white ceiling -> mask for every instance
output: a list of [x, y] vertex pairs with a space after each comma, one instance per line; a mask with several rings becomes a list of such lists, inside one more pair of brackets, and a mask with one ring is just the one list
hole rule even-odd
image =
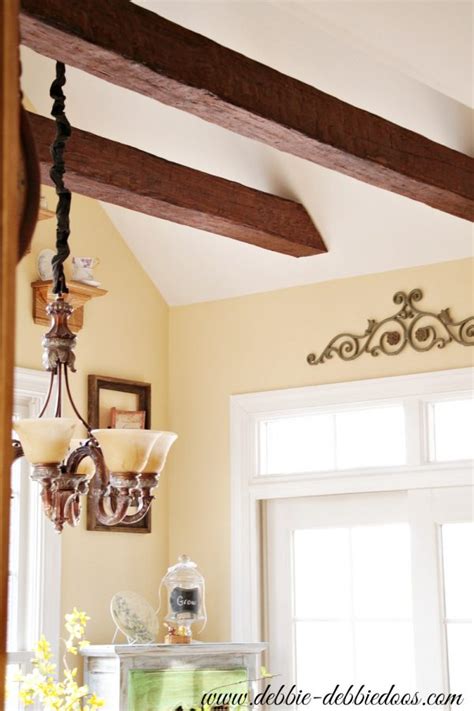
[[468, 1], [444, 1], [432, 2], [424, 0], [371, 0], [363, 2], [356, 0], [315, 2], [303, 0], [290, 3], [281, 2], [305, 21], [311, 19], [336, 37], [364, 50], [379, 61], [415, 79], [466, 105], [471, 106], [473, 96], [472, 73], [468, 69], [472, 62], [473, 4]]
[[[212, 300], [344, 277], [460, 258], [472, 255], [472, 225], [410, 200], [367, 185], [221, 129], [202, 120], [101, 81], [71, 68], [66, 86], [68, 115], [73, 125], [137, 147], [163, 157], [302, 202], [324, 236], [330, 253], [298, 260], [107, 204], [105, 208], [116, 226], [168, 302], [173, 305]], [[172, 0], [141, 0], [140, 4], [243, 53], [353, 103], [468, 154], [472, 148], [472, 114], [468, 106], [472, 83], [472, 4], [465, 2], [427, 2], [415, 0], [392, 2], [281, 2], [277, 0]], [[22, 53], [24, 91], [40, 113], [49, 113], [49, 86], [53, 73], [53, 62], [25, 49]]]

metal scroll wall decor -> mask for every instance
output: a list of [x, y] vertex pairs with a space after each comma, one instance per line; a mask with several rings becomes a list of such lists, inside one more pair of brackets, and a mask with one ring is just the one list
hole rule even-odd
[[450, 315], [449, 307], [437, 313], [422, 310], [416, 305], [423, 297], [422, 289], [415, 289], [407, 293], [400, 291], [393, 296], [394, 303], [400, 306], [398, 311], [380, 321], [369, 319], [367, 328], [363, 334], [340, 333], [330, 341], [319, 356], [315, 353], [310, 353], [307, 357], [307, 362], [311, 365], [318, 365], [330, 359], [335, 355], [346, 361], [351, 361], [366, 353], [376, 357], [381, 354], [390, 355], [399, 355], [408, 345], [419, 352], [425, 352], [435, 348], [443, 348], [452, 341], [464, 346], [474, 346], [474, 316], [470, 316], [456, 323]]

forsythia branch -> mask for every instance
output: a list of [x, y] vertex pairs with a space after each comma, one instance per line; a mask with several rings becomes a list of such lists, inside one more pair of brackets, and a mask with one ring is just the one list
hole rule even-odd
[[[92, 711], [104, 707], [104, 701], [89, 691], [87, 685], [79, 686], [76, 680], [78, 668], [70, 669], [65, 656], [65, 664], [64, 677], [62, 681], [56, 678], [56, 665], [52, 661], [51, 647], [43, 634], [34, 648], [34, 657], [32, 661], [33, 671], [27, 674], [21, 673], [14, 676], [12, 681], [20, 684], [18, 695], [24, 707], [32, 706], [35, 701], [39, 701], [44, 711]], [[65, 615], [65, 627], [69, 636], [64, 642], [67, 653], [77, 655], [79, 649], [88, 645], [88, 641], [84, 639], [85, 629], [89, 618], [85, 613], [74, 608], [72, 612]]]

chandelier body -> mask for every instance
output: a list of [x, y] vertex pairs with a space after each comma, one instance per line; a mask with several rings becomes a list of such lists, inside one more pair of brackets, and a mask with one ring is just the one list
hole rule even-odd
[[[64, 112], [65, 97], [61, 89], [65, 82], [65, 66], [58, 62], [56, 66], [56, 78], [51, 87], [51, 95], [54, 100], [52, 115], [56, 118], [57, 134], [52, 148], [53, 164], [50, 174], [58, 193], [56, 254], [52, 261], [54, 301], [47, 305], [46, 310], [51, 319], [51, 327], [43, 338], [43, 366], [51, 375], [47, 395], [38, 418], [14, 421], [13, 428], [20, 439], [12, 442], [14, 460], [22, 456], [26, 457], [32, 466], [31, 478], [40, 484], [43, 510], [58, 532], [62, 532], [65, 522], [74, 527], [79, 523], [81, 511], [81, 495], [88, 494], [91, 478], [98, 477], [90, 493], [95, 500], [98, 522], [108, 526], [133, 524], [144, 518], [149, 510], [154, 497], [152, 492], [156, 488], [170, 448], [177, 437], [175, 433], [149, 430], [91, 429], [76, 407], [70, 391], [69, 371], [75, 372], [75, 353], [76, 337], [67, 324], [74, 308], [64, 297], [68, 292], [62, 265], [69, 255], [69, 214], [71, 195], [63, 181], [64, 167], [63, 151], [71, 130]], [[62, 417], [64, 393], [74, 413], [87, 432], [86, 439], [75, 444], [72, 438], [77, 420]], [[55, 393], [54, 417], [44, 417], [53, 398]]]
[[[95, 474], [99, 483], [91, 490], [96, 504], [98, 522], [108, 526], [133, 524], [144, 518], [150, 508], [169, 449], [177, 437], [174, 433], [145, 430], [92, 430], [80, 414], [71, 395], [68, 370], [75, 372], [75, 334], [69, 329], [68, 320], [73, 311], [71, 305], [60, 295], [46, 307], [53, 325], [43, 338], [43, 365], [51, 374], [47, 396], [38, 419], [17, 421], [12, 424], [20, 439], [13, 441], [14, 459], [25, 455], [33, 466], [32, 479], [41, 484], [41, 495], [44, 511], [60, 533], [65, 525], [77, 526], [81, 512], [81, 496], [88, 493], [90, 481]], [[64, 391], [75, 414], [87, 431], [88, 437], [76, 447], [71, 450], [71, 440], [76, 420], [62, 417], [62, 401]], [[56, 392], [55, 415], [52, 419], [43, 416]], [[114, 469], [124, 462], [128, 468], [123, 471]], [[114, 470], [107, 467], [104, 451]], [[40, 461], [51, 458], [56, 461]]]

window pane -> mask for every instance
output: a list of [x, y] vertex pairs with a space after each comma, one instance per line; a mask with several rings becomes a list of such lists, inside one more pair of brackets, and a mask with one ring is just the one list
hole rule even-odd
[[446, 618], [450, 620], [472, 619], [473, 615], [474, 591], [474, 523], [460, 523], [446, 524], [442, 526], [442, 534], [445, 596]]
[[405, 414], [402, 406], [377, 408], [363, 409], [336, 413], [337, 468], [341, 469], [378, 466], [390, 466], [401, 465], [406, 462], [405, 427]]
[[11, 478], [12, 496], [10, 506], [9, 554], [8, 602], [7, 625], [7, 649], [10, 651], [15, 651], [19, 649], [18, 630], [19, 616], [18, 603], [20, 564], [20, 518], [21, 514], [20, 505], [21, 469], [21, 463], [18, 459], [13, 465], [11, 469]]
[[335, 468], [334, 423], [334, 418], [330, 413], [320, 415], [288, 418], [269, 421], [263, 424], [263, 468], [263, 472], [267, 474], [309, 472], [330, 470]]
[[414, 662], [414, 648], [412, 624], [408, 622], [355, 622], [357, 682], [368, 684], [373, 688], [380, 689], [389, 688], [391, 684], [397, 684], [399, 688], [408, 691], [414, 689], [415, 685]]
[[456, 694], [461, 693], [465, 698], [462, 708], [473, 708], [472, 704], [474, 700], [474, 675], [472, 669], [474, 657], [473, 631], [472, 624], [452, 623], [447, 625], [447, 634], [449, 665], [450, 691]]
[[334, 618], [348, 618], [351, 606], [350, 583], [350, 530], [341, 528], [326, 529], [298, 530], [294, 533], [295, 599], [295, 616], [321, 619]]
[[406, 461], [405, 424], [404, 407], [396, 406], [370, 408], [272, 420], [262, 423], [262, 452], [261, 471], [266, 474], [311, 472], [364, 467], [403, 465]]
[[349, 622], [297, 622], [295, 633], [296, 655], [296, 681], [299, 689], [310, 690], [314, 695], [328, 692], [338, 683], [342, 686], [352, 683], [354, 676], [351, 627]]
[[296, 665], [299, 688], [317, 678], [318, 685], [330, 689], [331, 685], [357, 682], [380, 688], [395, 683], [407, 689], [414, 687], [414, 647], [412, 622], [410, 533], [409, 524], [396, 524], [295, 530], [294, 535], [294, 580]]
[[354, 611], [357, 619], [410, 619], [412, 614], [411, 593], [411, 570], [410, 533], [408, 524], [391, 524], [388, 525], [355, 527], [352, 531], [354, 594]]
[[7, 664], [6, 669], [6, 681], [7, 695], [5, 707], [5, 711], [19, 711], [21, 707], [18, 693], [19, 689], [19, 683], [14, 680], [15, 676], [22, 670], [19, 664]]
[[442, 536], [445, 606], [446, 616], [448, 659], [450, 689], [451, 693], [462, 693], [466, 700], [463, 707], [470, 708], [474, 700], [472, 665], [474, 653], [472, 622], [473, 615], [474, 591], [473, 571], [474, 563], [474, 523], [448, 523], [442, 526]]
[[431, 411], [433, 450], [430, 456], [436, 461], [448, 461], [468, 459], [474, 459], [474, 439], [473, 435], [474, 415], [474, 399], [463, 399], [462, 400], [438, 402], [432, 405]]

